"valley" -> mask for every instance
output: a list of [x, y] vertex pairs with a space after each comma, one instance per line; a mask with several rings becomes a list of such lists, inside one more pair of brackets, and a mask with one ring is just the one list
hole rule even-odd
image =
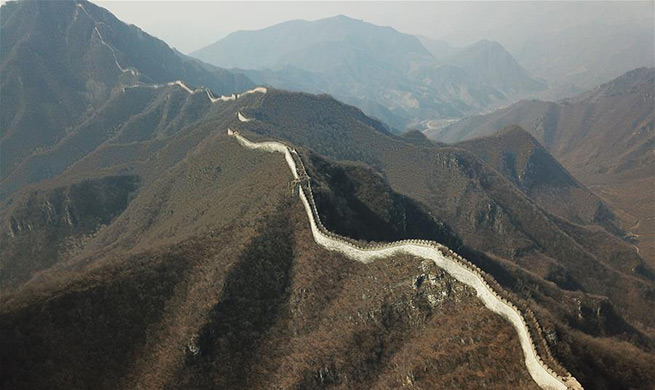
[[[490, 136], [503, 127], [515, 124], [520, 125], [539, 141], [574, 177], [608, 202], [621, 216], [623, 228], [630, 234], [630, 226], [643, 227], [637, 234], [644, 235], [637, 243], [640, 252], [651, 264], [655, 264], [655, 237], [652, 229], [655, 218], [653, 204], [653, 188], [655, 184], [653, 145], [655, 141], [655, 129], [653, 118], [655, 72], [653, 68], [638, 68], [592, 90], [561, 102], [524, 101], [486, 115], [475, 116], [435, 131], [427, 132], [430, 138], [444, 142], [455, 142]], [[638, 220], [643, 220], [645, 225], [636, 225]]]

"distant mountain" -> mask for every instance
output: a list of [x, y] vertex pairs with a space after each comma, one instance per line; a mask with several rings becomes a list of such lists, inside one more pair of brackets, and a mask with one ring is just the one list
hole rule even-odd
[[[474, 111], [481, 111], [507, 101], [512, 98], [546, 89], [546, 84], [530, 78], [527, 73], [499, 43], [483, 40], [466, 47], [454, 50], [452, 54], [441, 59], [441, 65], [435, 67], [425, 66], [416, 68], [409, 73], [409, 78], [423, 86], [428, 86], [434, 95], [441, 96], [448, 101], [459, 103], [459, 110], [468, 107]], [[432, 127], [428, 121], [427, 128]]]
[[319, 72], [342, 66], [361, 66], [362, 61], [370, 61], [381, 66], [391, 67], [405, 72], [412, 62], [421, 61], [430, 61], [432, 57], [415, 36], [400, 33], [389, 27], [382, 27], [340, 15], [315, 21], [297, 20], [283, 23], [257, 31], [239, 31], [231, 34], [217, 42], [195, 52], [191, 55], [206, 62], [227, 68], [260, 69], [264, 68], [277, 69], [292, 66], [306, 71]]
[[652, 214], [652, 191], [655, 179], [653, 147], [655, 143], [655, 135], [653, 114], [655, 81], [655, 69], [641, 68], [628, 73], [591, 91], [558, 103], [535, 101], [524, 101], [487, 115], [471, 117], [438, 131], [430, 133], [431, 138], [444, 142], [454, 142], [488, 135], [506, 126], [517, 124], [527, 130], [569, 170], [579, 180], [624, 211], [629, 226], [636, 225], [638, 234], [649, 234], [640, 243], [648, 258], [655, 259], [655, 250], [652, 246], [652, 223], [646, 222]]
[[140, 83], [161, 83], [182, 80], [191, 84], [208, 86], [218, 94], [228, 94], [251, 88], [253, 83], [243, 76], [233, 74], [182, 55], [135, 26], [130, 26], [120, 21], [107, 11], [87, 1], [26, 1], [4, 3], [0, 17], [0, 61], [2, 68], [0, 83], [0, 98], [2, 102], [0, 121], [2, 154], [0, 168], [2, 178], [6, 178], [23, 160], [33, 153], [49, 148], [68, 134], [71, 127], [100, 107], [112, 96], [120, 92], [122, 87]]
[[631, 25], [607, 25], [599, 24], [581, 25], [554, 33], [546, 33], [525, 43], [523, 48], [513, 53], [521, 65], [533, 75], [547, 80], [553, 84], [563, 86], [572, 85], [585, 90], [609, 81], [632, 69], [640, 67], [655, 67], [655, 40], [651, 18], [641, 23], [635, 23]]
[[422, 45], [438, 60], [442, 60], [453, 55], [463, 49], [460, 47], [454, 47], [444, 40], [438, 39], [433, 39], [423, 36], [417, 36]]
[[498, 43], [482, 42], [460, 50], [452, 50], [449, 54], [450, 61], [437, 59], [421, 43], [417, 37], [401, 33], [389, 27], [383, 27], [342, 16], [314, 21], [291, 21], [257, 31], [243, 31], [234, 33], [192, 54], [198, 58], [219, 66], [236, 68], [258, 83], [291, 90], [330, 94], [358, 107], [390, 124], [399, 131], [412, 127], [427, 127], [431, 120], [446, 118], [458, 118], [513, 100], [516, 96], [546, 88], [543, 84], [530, 78]]
[[517, 124], [529, 131], [566, 166], [574, 172], [590, 176], [620, 171], [628, 166], [646, 168], [648, 163], [648, 146], [652, 141], [653, 102], [654, 68], [641, 68], [628, 73], [591, 91], [558, 103], [535, 101], [523, 101], [491, 114], [471, 117], [438, 131], [430, 133], [432, 138], [444, 142], [455, 142], [490, 134], [505, 126]]
[[504, 92], [518, 92], [543, 90], [547, 87], [545, 83], [531, 78], [527, 71], [521, 67], [511, 54], [498, 42], [486, 40], [482, 40], [465, 47], [454, 47], [442, 40], [434, 40], [419, 36], [420, 41], [430, 52], [436, 58], [443, 64], [457, 67], [465, 70], [472, 75], [477, 75], [480, 83], [486, 83], [495, 87]]
[[531, 78], [526, 70], [522, 68], [505, 48], [497, 42], [482, 40], [478, 42], [466, 47], [450, 56], [443, 59], [444, 63], [462, 68], [473, 74], [479, 75], [480, 79], [506, 93], [541, 90], [546, 88], [545, 83], [540, 82]]
[[[230, 128], [256, 141], [275, 139], [295, 147], [307, 168], [319, 213], [329, 229], [357, 240], [384, 241], [418, 237], [440, 241], [482, 268], [510, 292], [512, 301], [533, 311], [541, 324], [532, 331], [540, 349], [546, 348], [589, 389], [649, 388], [655, 385], [653, 268], [617, 233], [608, 228], [613, 216], [524, 132], [510, 128], [488, 143], [451, 146], [432, 142], [416, 131], [394, 136], [388, 126], [331, 97], [263, 88], [221, 97], [186, 83], [157, 80], [140, 70], [113, 58], [102, 22], [84, 29], [51, 28], [55, 43], [85, 38], [96, 65], [62, 96], [86, 95], [88, 84], [104, 82], [109, 90], [80, 116], [70, 115], [70, 125], [47, 147], [30, 154], [3, 177], [0, 214], [0, 387], [11, 389], [131, 388], [186, 389], [340, 388], [360, 389], [414, 387], [472, 389], [536, 388], [525, 367], [525, 360], [511, 324], [486, 309], [473, 291], [434, 265], [403, 254], [363, 264], [317, 246], [282, 155], [247, 149], [226, 132]], [[88, 5], [51, 2], [39, 21], [55, 24], [63, 14], [74, 27]], [[87, 60], [75, 57], [76, 47], [61, 46], [59, 51], [41, 52], [48, 60], [73, 57], [78, 65]], [[41, 59], [19, 55], [26, 72]], [[121, 44], [131, 47], [141, 41], [137, 33]], [[97, 27], [105, 42], [88, 40]], [[58, 102], [48, 89], [40, 102]], [[69, 85], [38, 67], [51, 81]]]

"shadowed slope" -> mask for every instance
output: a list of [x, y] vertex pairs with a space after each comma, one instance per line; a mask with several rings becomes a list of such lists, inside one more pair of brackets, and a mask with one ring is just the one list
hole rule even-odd
[[557, 214], [575, 223], [585, 225], [596, 224], [606, 227], [611, 233], [621, 233], [614, 225], [614, 217], [611, 212], [603, 202], [589, 190], [576, 181], [529, 133], [517, 126], [510, 126], [490, 136], [459, 143], [455, 146], [469, 150], [478, 156], [511, 181], [532, 199], [552, 213]]
[[652, 152], [655, 144], [655, 128], [653, 116], [655, 79], [655, 68], [641, 68], [629, 72], [593, 90], [557, 103], [534, 101], [524, 101], [487, 115], [468, 118], [429, 135], [433, 139], [445, 142], [451, 142], [489, 135], [507, 126], [518, 125], [530, 132], [576, 179], [590, 188], [612, 206], [622, 220], [623, 228], [630, 231], [627, 237], [637, 244], [643, 257], [649, 260], [651, 266], [655, 265], [655, 216], [653, 206], [653, 189], [655, 185], [655, 156]]
[[[313, 245], [305, 214], [298, 202], [290, 203], [282, 198], [287, 190], [288, 170], [280, 159], [254, 152], [232, 150], [237, 144], [221, 135], [154, 183], [145, 178], [137, 196], [123, 213], [78, 252], [77, 259], [92, 259], [44, 273], [39, 280], [3, 296], [0, 314], [0, 334], [16, 336], [2, 339], [3, 387], [13, 389], [40, 387], [68, 388], [76, 384], [98, 388], [135, 387], [151, 389], [174, 388], [266, 388], [278, 386], [298, 388], [387, 388], [409, 383], [440, 388], [504, 388], [509, 380], [527, 389], [536, 388], [525, 370], [512, 327], [483, 307], [467, 288], [436, 269], [404, 256], [364, 266]], [[96, 257], [96, 248], [119, 230], [125, 234]], [[242, 208], [230, 218], [228, 203]], [[65, 359], [54, 359], [53, 352], [67, 351]]]

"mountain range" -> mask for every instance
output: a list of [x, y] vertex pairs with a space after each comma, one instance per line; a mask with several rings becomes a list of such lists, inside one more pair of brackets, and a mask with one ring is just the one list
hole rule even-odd
[[[532, 94], [536, 98], [548, 100], [557, 100], [570, 97], [610, 81], [631, 70], [641, 67], [655, 67], [655, 37], [652, 33], [652, 17], [644, 15], [628, 23], [624, 22], [611, 24], [596, 22], [591, 23], [582, 21], [571, 27], [557, 27], [555, 23], [547, 29], [541, 29], [536, 26], [519, 35], [514, 31], [489, 31], [490, 36], [503, 43], [515, 59], [517, 63], [533, 77], [548, 84], [548, 89]], [[451, 45], [450, 40], [462, 42], [462, 35], [466, 38], [466, 33], [459, 31], [448, 34], [447, 39], [433, 39], [419, 35], [420, 42], [440, 61], [461, 51], [464, 47]], [[470, 35], [466, 40], [474, 39], [475, 35]]]
[[[124, 25], [105, 10], [83, 0], [52, 2], [27, 0], [2, 5], [2, 115], [3, 151], [14, 153], [3, 167], [0, 230], [0, 386], [7, 389], [58, 388], [236, 389], [251, 388], [493, 388], [538, 388], [528, 373], [514, 327], [485, 308], [472, 290], [435, 266], [408, 255], [394, 255], [365, 265], [316, 244], [282, 155], [246, 149], [226, 133], [231, 129], [255, 141], [275, 140], [295, 147], [307, 170], [319, 214], [329, 230], [359, 241], [388, 241], [419, 237], [440, 242], [468, 259], [506, 289], [521, 308], [529, 308], [540, 322], [535, 338], [588, 389], [648, 389], [654, 385], [655, 269], [626, 239], [621, 214], [562, 161], [529, 126], [511, 126], [451, 145], [433, 141], [417, 130], [397, 135], [390, 126], [330, 96], [254, 87], [246, 77], [182, 56], [132, 25]], [[394, 41], [406, 54], [379, 68], [391, 75], [409, 64], [435, 58], [404, 40]], [[43, 113], [39, 131], [53, 135], [42, 146], [15, 143], [38, 130], [21, 124], [18, 113], [30, 109]], [[581, 101], [605, 101], [632, 107], [638, 101], [618, 83], [612, 88], [588, 93]], [[464, 50], [451, 56], [460, 64], [446, 67], [463, 78], [491, 77]], [[513, 63], [489, 41], [470, 50], [511, 67]], [[22, 78], [4, 77], [9, 72], [23, 74], [62, 98], [15, 86]], [[59, 105], [82, 102], [85, 110], [71, 111], [62, 119], [33, 99]], [[359, 55], [358, 40], [349, 36], [351, 51], [334, 57], [336, 69]], [[57, 63], [52, 59], [70, 59], [61, 71], [30, 73], [31, 67]], [[628, 91], [636, 91], [646, 70], [631, 73]], [[4, 39], [18, 25], [26, 38]], [[99, 95], [89, 98], [90, 86], [103, 80]], [[500, 76], [493, 81], [512, 89], [513, 81]], [[345, 17], [328, 22], [360, 25]], [[161, 52], [152, 68], [143, 62]], [[637, 119], [637, 109], [624, 113]], [[347, 47], [338, 40], [336, 52]]]
[[645, 257], [655, 264], [654, 231], [655, 215], [652, 207], [655, 176], [653, 148], [655, 137], [653, 113], [654, 102], [655, 68], [638, 68], [590, 91], [559, 102], [523, 101], [490, 114], [468, 118], [437, 131], [428, 133], [431, 138], [445, 142], [454, 142], [490, 135], [509, 124], [518, 124], [528, 131], [579, 180], [611, 203], [621, 213], [632, 239], [638, 239], [638, 247]]
[[544, 32], [530, 39], [513, 52], [519, 63], [533, 75], [538, 78], [548, 80], [553, 87], [563, 92], [576, 89], [580, 92], [603, 84], [635, 68], [655, 66], [655, 37], [652, 30], [652, 21], [645, 19], [628, 24], [610, 25], [600, 23], [584, 24], [558, 31]]
[[242, 72], [257, 83], [286, 89], [316, 93], [328, 93], [346, 102], [357, 106], [401, 131], [413, 126], [425, 127], [432, 120], [461, 117], [510, 101], [516, 97], [544, 89], [545, 84], [530, 77], [500, 44], [484, 40], [465, 48], [453, 55], [438, 59], [423, 46], [417, 37], [399, 32], [389, 27], [382, 27], [341, 15], [335, 17], [313, 21], [296, 20], [255, 31], [242, 31], [236, 32], [191, 54], [203, 61]]
[[183, 79], [192, 85], [205, 85], [217, 94], [229, 94], [252, 88], [252, 82], [242, 75], [236, 75], [185, 56], [171, 49], [163, 42], [147, 34], [137, 27], [124, 24], [106, 10], [91, 3], [19, 1], [6, 3], [1, 16], [1, 36], [0, 51], [3, 69], [0, 81], [0, 97], [2, 104], [0, 144], [3, 151], [0, 163], [0, 177], [3, 181], [28, 160], [38, 158], [40, 154], [53, 148], [56, 144], [78, 132], [75, 127], [84, 122], [79, 118], [91, 119], [106, 103], [122, 91], [124, 87], [142, 83], [165, 83]]

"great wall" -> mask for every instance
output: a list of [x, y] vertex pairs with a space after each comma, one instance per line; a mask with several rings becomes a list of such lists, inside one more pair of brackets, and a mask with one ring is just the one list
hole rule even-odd
[[[191, 95], [204, 92], [212, 104], [213, 103], [237, 100], [239, 96], [242, 96], [255, 93], [261, 93], [265, 94], [268, 88], [262, 87], [258, 87], [239, 93], [234, 93], [228, 96], [223, 96], [215, 97], [209, 88], [203, 87], [192, 89], [184, 82], [180, 80], [159, 84], [142, 84], [142, 83], [121, 87], [123, 93], [126, 89], [137, 88], [143, 88], [158, 89], [163, 87], [178, 86]], [[102, 45], [108, 48], [119, 71], [123, 73], [129, 73], [134, 76], [138, 76], [139, 72], [137, 68], [129, 67], [125, 68], [119, 63], [115, 49], [106, 41], [97, 26], [101, 24], [91, 16], [81, 3], [77, 3], [74, 16], [74, 21], [79, 15], [80, 8], [84, 13], [94, 24], [94, 32]]]
[[[339, 252], [352, 259], [364, 263], [400, 254], [407, 254], [430, 260], [459, 281], [475, 289], [477, 296], [487, 308], [508, 320], [516, 329], [523, 352], [527, 370], [533, 379], [542, 389], [553, 390], [583, 390], [582, 385], [553, 358], [542, 337], [533, 335], [540, 327], [532, 311], [528, 308], [519, 309], [508, 297], [512, 295], [504, 290], [492, 277], [470, 262], [443, 245], [433, 241], [414, 239], [385, 243], [372, 243], [362, 244], [329, 231], [322, 223], [316, 207], [311, 188], [311, 181], [306, 172], [303, 162], [296, 150], [280, 142], [270, 141], [254, 143], [235, 131], [228, 129], [228, 134], [234, 137], [243, 147], [274, 153], [283, 153], [298, 189], [298, 193], [307, 214], [314, 241], [326, 249]], [[177, 85], [191, 95], [204, 92], [212, 103], [237, 100], [238, 96], [254, 93], [267, 93], [267, 89], [262, 87], [255, 88], [237, 95], [214, 97], [209, 88], [190, 89], [182, 80], [157, 85], [139, 84], [123, 87], [123, 92], [129, 88], [158, 88]], [[78, 3], [74, 18], [78, 18], [80, 8], [94, 23], [94, 32], [102, 45], [109, 49], [119, 71], [137, 76], [139, 72], [134, 68], [121, 66], [113, 47], [106, 42], [98, 27], [99, 23], [89, 14], [82, 4]], [[541, 340], [541, 353], [545, 355], [550, 364], [556, 367], [558, 373], [548, 365], [540, 355], [534, 340]], [[250, 122], [251, 120], [238, 111], [237, 117], [240, 122]]]
[[[534, 333], [541, 329], [532, 311], [528, 308], [521, 309], [510, 300], [511, 294], [504, 290], [492, 277], [470, 262], [443, 245], [433, 241], [414, 239], [385, 243], [372, 243], [362, 244], [329, 231], [322, 223], [315, 204], [311, 187], [311, 181], [306, 172], [303, 162], [296, 150], [280, 142], [271, 141], [253, 142], [238, 133], [228, 128], [228, 135], [234, 137], [243, 147], [274, 153], [282, 153], [293, 177], [300, 198], [307, 214], [314, 240], [326, 249], [339, 252], [354, 260], [365, 263], [379, 259], [400, 254], [408, 254], [433, 261], [437, 265], [459, 281], [475, 289], [477, 296], [487, 308], [508, 320], [518, 333], [520, 344], [523, 351], [526, 368], [533, 379], [542, 389], [555, 390], [583, 390], [582, 385], [552, 357], [543, 337]], [[541, 340], [540, 351], [552, 366], [542, 359], [534, 340]], [[251, 120], [238, 111], [237, 117], [240, 122], [250, 122]]]

